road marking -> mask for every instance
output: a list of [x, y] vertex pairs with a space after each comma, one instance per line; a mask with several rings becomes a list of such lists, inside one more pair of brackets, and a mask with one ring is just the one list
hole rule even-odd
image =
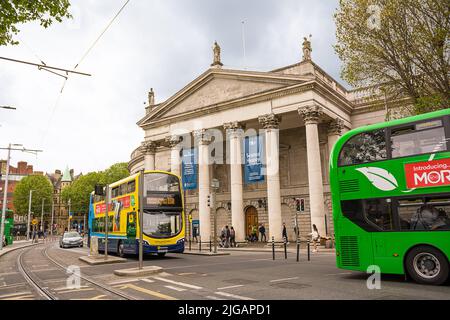
[[147, 289], [131, 284], [127, 284], [120, 287], [122, 290], [127, 288], [135, 290], [149, 295], [157, 297], [162, 299], [169, 300], [178, 300], [178, 299], [164, 294]]
[[136, 278], [134, 279], [121, 280], [110, 282], [109, 281], [108, 285], [115, 285], [128, 283], [135, 282], [137, 282], [141, 280]]
[[325, 276], [330, 276], [341, 275], [345, 275], [354, 274], [351, 272], [347, 272], [345, 273], [341, 273], [329, 274], [325, 274]]
[[211, 299], [214, 300], [225, 300], [222, 298], [220, 298], [212, 296], [206, 296], [205, 298]]
[[187, 272], [185, 273], [178, 273], [179, 276], [189, 275], [193, 275], [197, 273], [193, 272]]
[[216, 289], [219, 290], [229, 289], [241, 287], [245, 286], [243, 285], [233, 285], [235, 286], [230, 286], [218, 288]]
[[32, 265], [32, 268], [38, 268], [47, 267], [50, 265], [46, 264], [42, 264], [44, 265]]
[[13, 297], [15, 296], [28, 295], [32, 293], [29, 291], [25, 291], [27, 292], [20, 292], [8, 294], [2, 295], [1, 294], [0, 299]]
[[32, 295], [25, 295], [21, 296], [18, 296], [9, 298], [1, 299], [5, 301], [10, 300], [29, 300], [35, 297]]
[[220, 295], [231, 298], [233, 298], [241, 300], [255, 300], [252, 298], [236, 295], [230, 294], [231, 293], [221, 292], [215, 292], [215, 294]]
[[182, 292], [187, 290], [187, 289], [175, 287], [173, 286], [169, 286], [169, 285], [164, 287], [177, 291]]
[[19, 272], [8, 272], [6, 273], [0, 273], [0, 276], [4, 276], [8, 275], [19, 274]]
[[78, 292], [87, 291], [91, 291], [95, 289], [92, 288], [82, 288], [78, 289], [70, 289], [63, 291], [59, 291], [58, 293], [62, 294], [69, 293]]
[[154, 277], [152, 278], [158, 280], [173, 284], [182, 286], [193, 289], [198, 290], [198, 289], [202, 289], [202, 287], [197, 286], [180, 282], [175, 281], [160, 277]]
[[149, 283], [153, 283], [156, 281], [152, 281], [154, 280], [143, 278], [145, 279], [140, 279], [141, 281]]
[[102, 298], [107, 296], [105, 295], [99, 295], [90, 299], [91, 300], [100, 300]]
[[89, 288], [89, 286], [81, 286], [77, 288], [73, 288], [71, 289], [66, 286], [67, 287], [62, 287], [54, 289], [54, 291], [64, 291], [71, 290]]
[[299, 277], [294, 277], [290, 278], [285, 278], [281, 279], [271, 280], [268, 282], [276, 282], [283, 281], [292, 280], [299, 279]]

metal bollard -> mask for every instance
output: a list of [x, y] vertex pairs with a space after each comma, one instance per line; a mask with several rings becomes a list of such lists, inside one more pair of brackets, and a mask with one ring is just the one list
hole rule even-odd
[[189, 236], [189, 251], [191, 251], [191, 239]]
[[308, 261], [312, 260], [311, 259], [311, 241], [308, 241]]
[[212, 252], [212, 242], [210, 238], [209, 245], [209, 251]]
[[285, 259], [287, 259], [287, 239], [288, 238], [284, 237], [284, 249]]
[[199, 244], [199, 251], [201, 251], [201, 245], [202, 243], [200, 235], [199, 237], [199, 241], [200, 239]]
[[296, 261], [299, 262], [299, 257], [300, 247], [300, 243], [298, 239], [297, 238], [297, 242], [296, 246], [297, 252], [296, 252], [297, 254]]
[[272, 236], [272, 246], [273, 260], [275, 260], [275, 249], [274, 236]]

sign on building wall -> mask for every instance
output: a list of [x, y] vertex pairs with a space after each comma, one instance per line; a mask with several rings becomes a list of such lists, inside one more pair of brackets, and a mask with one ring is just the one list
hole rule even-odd
[[258, 183], [256, 182], [264, 181], [263, 162], [262, 164], [263, 156], [263, 138], [258, 135], [256, 136], [251, 136], [245, 137], [244, 151], [245, 161], [244, 171], [245, 179], [245, 184]]
[[188, 190], [197, 189], [197, 168], [196, 164], [198, 163], [197, 148], [191, 149], [183, 149], [182, 158], [182, 177], [183, 189]]

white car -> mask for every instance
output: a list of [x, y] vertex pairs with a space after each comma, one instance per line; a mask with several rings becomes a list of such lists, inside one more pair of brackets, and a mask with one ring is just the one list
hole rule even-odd
[[65, 232], [61, 238], [60, 241], [60, 248], [79, 247], [83, 247], [83, 239], [78, 232], [71, 231], [69, 232]]

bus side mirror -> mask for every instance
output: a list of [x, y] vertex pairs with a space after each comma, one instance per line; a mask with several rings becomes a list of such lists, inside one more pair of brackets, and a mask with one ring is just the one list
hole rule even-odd
[[98, 196], [104, 196], [104, 187], [101, 185], [96, 185], [95, 188], [94, 194]]

